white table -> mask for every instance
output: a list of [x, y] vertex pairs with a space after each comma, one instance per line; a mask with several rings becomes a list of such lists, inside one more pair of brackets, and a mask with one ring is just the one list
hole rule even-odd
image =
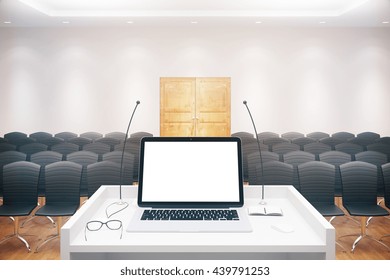
[[[130, 233], [125, 231], [136, 208], [137, 186], [122, 186], [122, 194], [124, 200], [131, 204], [128, 208], [112, 216], [111, 219], [120, 219], [123, 224], [123, 236], [120, 240], [120, 231], [111, 231], [104, 226], [101, 230], [94, 232], [87, 232], [88, 241], [85, 241], [85, 226], [88, 221], [93, 220], [108, 221], [104, 211], [110, 203], [118, 201], [119, 195], [119, 186], [102, 186], [77, 212], [61, 229], [61, 259], [214, 259], [335, 259], [335, 228], [313, 208], [293, 186], [265, 186], [265, 196], [268, 206], [277, 206], [281, 208], [284, 214], [283, 216], [249, 216], [253, 231], [249, 233]], [[245, 207], [258, 205], [262, 187], [256, 186], [244, 186], [245, 194]], [[274, 228], [275, 224], [293, 229], [290, 233], [282, 232]]]

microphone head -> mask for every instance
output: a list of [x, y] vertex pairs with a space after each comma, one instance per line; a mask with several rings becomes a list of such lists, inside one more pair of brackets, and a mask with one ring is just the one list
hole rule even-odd
[[138, 100], [137, 99], [136, 104], [140, 104], [140, 101]]
[[246, 99], [245, 101], [244, 99], [243, 104], [246, 105], [247, 103]]

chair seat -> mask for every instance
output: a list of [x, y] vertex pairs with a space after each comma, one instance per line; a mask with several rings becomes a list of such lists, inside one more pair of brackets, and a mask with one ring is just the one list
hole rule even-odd
[[37, 216], [70, 216], [74, 214], [77, 210], [79, 206], [80, 205], [61, 205], [55, 204], [57, 205], [45, 205], [38, 210], [35, 214]]
[[319, 205], [313, 205], [317, 210], [319, 212], [324, 216], [342, 216], [346, 214], [340, 209], [340, 208], [335, 205], [327, 205], [321, 204]]
[[29, 215], [32, 211], [37, 205], [36, 204], [34, 205], [4, 205], [0, 206], [0, 216], [25, 216]]
[[389, 212], [385, 209], [380, 206], [376, 205], [344, 205], [344, 206], [351, 216], [385, 216], [389, 215]]

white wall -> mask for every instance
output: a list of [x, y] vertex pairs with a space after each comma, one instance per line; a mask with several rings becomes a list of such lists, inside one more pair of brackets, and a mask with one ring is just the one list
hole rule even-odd
[[11, 131], [21, 131], [29, 133], [40, 131], [55, 133], [62, 131], [73, 131], [77, 133], [88, 131], [108, 132], [125, 130], [136, 99], [141, 102], [130, 132], [144, 130], [159, 136], [159, 78], [173, 76], [221, 76], [232, 77], [232, 131], [253, 131], [250, 120], [242, 101], [247, 100], [257, 124], [258, 131], [272, 131], [280, 133], [291, 131], [309, 132], [314, 131], [323, 131], [331, 133], [344, 130], [356, 133], [369, 130], [390, 136], [390, 33], [388, 28], [352, 28], [348, 29], [338, 28], [256, 28], [250, 29], [203, 28], [199, 27], [181, 28], [0, 28], [0, 136]]

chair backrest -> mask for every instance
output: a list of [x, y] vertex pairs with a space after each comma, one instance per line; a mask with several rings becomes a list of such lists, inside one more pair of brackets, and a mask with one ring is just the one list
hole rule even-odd
[[387, 208], [390, 208], [390, 163], [387, 163], [381, 166], [383, 175], [384, 177], [384, 196], [385, 204]]
[[121, 143], [121, 141], [115, 138], [107, 137], [101, 137], [103, 138], [96, 139], [95, 142], [100, 143], [102, 143], [107, 145], [111, 148], [110, 149], [109, 151], [113, 151], [115, 147], [115, 145], [117, 145]]
[[75, 133], [71, 132], [64, 131], [66, 132], [61, 132], [57, 133], [54, 135], [55, 137], [63, 139], [64, 141], [68, 141], [70, 139], [78, 137], [79, 136]]
[[321, 153], [319, 156], [319, 161], [327, 163], [333, 165], [335, 168], [335, 195], [337, 196], [341, 196], [342, 194], [342, 185], [340, 169], [340, 165], [349, 162], [351, 162], [351, 155], [343, 152], [337, 151], [329, 151], [327, 152]]
[[82, 177], [81, 181], [80, 192], [81, 196], [87, 196], [88, 192], [87, 175], [86, 171], [89, 164], [92, 164], [98, 162], [98, 154], [88, 151], [79, 151], [67, 155], [66, 160], [69, 161], [77, 163], [81, 165], [82, 165]]
[[335, 147], [335, 150], [350, 154], [352, 160], [355, 160], [355, 154], [364, 151], [364, 147], [358, 144], [348, 142], [346, 143], [337, 144]]
[[40, 143], [31, 143], [29, 144], [23, 145], [19, 147], [19, 151], [26, 154], [27, 156], [27, 161], [29, 161], [31, 157], [32, 154], [39, 152], [48, 150], [48, 146], [44, 144]]
[[363, 132], [356, 135], [356, 138], [363, 139], [365, 139], [373, 142], [378, 139], [380, 138], [380, 134], [374, 132], [368, 131], [364, 132]]
[[376, 142], [376, 143], [368, 145], [367, 146], [367, 151], [376, 151], [384, 154], [387, 155], [387, 161], [390, 162], [390, 144], [380, 143]]
[[15, 162], [5, 165], [3, 169], [3, 183], [4, 181], [3, 189], [4, 193], [3, 198], [3, 204], [6, 205], [30, 206], [33, 207], [37, 205], [38, 201], [37, 188], [40, 169], [39, 165], [34, 163], [23, 161], [18, 161], [20, 162]]
[[281, 134], [281, 137], [286, 139], [292, 141], [293, 139], [300, 138], [304, 137], [304, 134], [299, 132], [295, 132], [291, 131], [293, 132], [288, 132]]
[[313, 142], [315, 143], [311, 143], [304, 145], [303, 150], [310, 153], [314, 154], [316, 160], [319, 160], [319, 154], [329, 151], [332, 151], [331, 146], [328, 145], [320, 142]]
[[14, 141], [15, 140], [23, 139], [28, 137], [26, 133], [16, 131], [12, 131], [14, 132], [11, 132], [4, 134], [4, 138], [8, 140], [10, 142]]
[[80, 134], [80, 137], [87, 138], [91, 139], [95, 141], [96, 140], [103, 137], [103, 134], [98, 132], [91, 131], [89, 132], [85, 132]]
[[387, 156], [384, 154], [379, 152], [373, 151], [365, 151], [359, 153], [355, 155], [356, 161], [360, 161], [369, 163], [373, 164], [377, 166], [377, 184], [378, 196], [383, 196], [384, 192], [384, 183], [382, 171], [381, 166], [386, 163], [387, 163]]
[[60, 153], [52, 151], [44, 151], [33, 154], [32, 157], [31, 155], [30, 161], [39, 165], [40, 165], [40, 172], [38, 184], [38, 195], [42, 197], [45, 193], [46, 184], [45, 179], [45, 166], [52, 163], [56, 162], [61, 161], [63, 156]]
[[110, 161], [103, 161], [88, 165], [87, 170], [88, 193], [88, 197], [91, 197], [97, 190], [100, 186], [105, 185], [120, 185], [120, 164]]
[[281, 162], [283, 158], [282, 156], [287, 153], [292, 151], [296, 151], [300, 150], [300, 146], [299, 145], [288, 142], [284, 142], [286, 143], [280, 143], [273, 145], [270, 147], [270, 151], [277, 153], [280, 157]]
[[65, 161], [61, 161], [50, 164], [45, 167], [45, 179], [46, 183], [45, 198], [45, 205], [71, 205], [75, 206], [80, 204], [80, 186], [82, 167], [81, 165], [73, 162]]
[[271, 132], [267, 131], [265, 132], [261, 132], [257, 134], [259, 140], [262, 140], [272, 138], [279, 138], [279, 134], [278, 134], [274, 132]]
[[247, 138], [254, 138], [254, 135], [251, 133], [243, 131], [239, 131], [241, 132], [236, 132], [231, 134], [232, 137]]
[[18, 146], [9, 143], [3, 142], [4, 143], [0, 143], [0, 153], [7, 151], [16, 151], [17, 147]]
[[87, 144], [82, 147], [83, 151], [89, 151], [98, 154], [98, 161], [101, 161], [102, 157], [102, 155], [111, 151], [111, 147], [107, 144], [98, 142], [92, 142], [94, 143]]
[[[130, 135], [130, 138], [138, 138], [149, 137], [153, 137], [153, 134], [148, 132], [140, 131], [133, 133]], [[252, 136], [253, 138], [253, 135]]]
[[344, 142], [345, 142], [351, 139], [355, 138], [355, 135], [352, 133], [344, 131], [340, 131], [340, 132], [333, 133], [332, 136], [334, 138], [336, 138], [342, 140]]
[[[276, 144], [283, 143], [289, 143], [290, 141], [284, 138], [278, 137], [274, 137], [270, 138], [266, 138], [262, 140], [263, 144], [269, 146], [269, 147]], [[269, 150], [271, 151], [270, 148]]]
[[53, 145], [50, 150], [53, 151], [60, 153], [63, 156], [63, 160], [65, 160], [67, 155], [71, 153], [79, 151], [80, 147], [77, 145], [72, 143], [66, 142], [55, 145]]
[[329, 137], [331, 136], [327, 133], [323, 132], [316, 131], [318, 132], [312, 132], [307, 134], [306, 137], [311, 138], [317, 141], [321, 140], [320, 139]]
[[44, 139], [53, 137], [54, 136], [50, 133], [41, 131], [39, 132], [32, 133], [28, 136], [31, 138], [36, 140], [37, 141]]
[[[244, 181], [247, 181], [248, 179], [248, 156], [256, 151], [258, 155], [259, 147], [259, 146], [255, 138], [254, 137], [254, 142], [241, 144], [243, 168], [243, 177]], [[261, 143], [260, 142], [260, 147], [261, 151], [268, 151], [268, 147], [265, 145]]]
[[[253, 185], [258, 183], [258, 173], [259, 167], [261, 170], [260, 155], [258, 149], [255, 150], [255, 151], [247, 155], [247, 178], [248, 183]], [[261, 151], [261, 155], [262, 163], [264, 164], [267, 162], [274, 161], [278, 161], [280, 156], [276, 153], [271, 152], [267, 151]]]
[[356, 161], [351, 161], [351, 162], [343, 164], [340, 167], [341, 174], [343, 187], [343, 205], [377, 205], [377, 166], [366, 162]]
[[[140, 144], [130, 143], [126, 143], [125, 150], [125, 152], [127, 152], [134, 155], [135, 159], [134, 158], [133, 179], [134, 181], [138, 181], [139, 162], [140, 158]], [[124, 142], [115, 146], [115, 151], [123, 151]], [[129, 137], [126, 142], [130, 139]]]
[[291, 143], [293, 143], [299, 145], [301, 150], [303, 150], [304, 145], [311, 143], [313, 143], [317, 141], [311, 138], [305, 137], [299, 137], [301, 138], [296, 138], [292, 140], [291, 139]]
[[388, 136], [384, 136], [386, 137], [382, 137], [375, 140], [375, 143], [380, 143], [390, 145], [390, 137]]
[[105, 137], [114, 138], [118, 140], [123, 141], [125, 140], [126, 133], [122, 132], [111, 132], [106, 134], [105, 133]]
[[69, 139], [67, 142], [75, 144], [79, 146], [79, 150], [81, 150], [84, 145], [88, 144], [93, 142], [93, 140], [88, 138], [82, 137], [74, 137], [76, 138]]
[[[257, 179], [255, 183], [257, 186], [262, 184], [267, 185], [293, 185], [293, 166], [289, 164], [283, 162], [277, 161], [268, 161], [263, 164], [263, 170], [264, 174], [261, 177], [261, 166], [257, 164], [256, 169]], [[251, 181], [250, 184], [254, 184]]]
[[338, 144], [344, 143], [344, 140], [338, 138], [332, 137], [326, 137], [328, 138], [323, 138], [318, 141], [321, 143], [326, 144], [330, 146], [332, 150], [335, 150], [335, 146]]
[[298, 165], [299, 165], [306, 162], [313, 161], [315, 160], [315, 155], [308, 152], [302, 151], [293, 151], [283, 155], [283, 160], [284, 162], [292, 165], [294, 170], [293, 181], [293, 185], [298, 191], [300, 187], [299, 184]]
[[298, 170], [300, 186], [300, 192], [313, 206], [318, 205], [334, 205], [335, 185], [335, 168], [333, 165], [323, 162], [315, 161], [311, 161], [298, 165]]
[[[134, 155], [124, 151], [123, 158], [122, 180], [122, 184], [130, 185], [133, 184], [133, 178], [135, 161], [135, 157]], [[105, 161], [110, 161], [114, 162], [118, 164], [121, 164], [122, 156], [122, 151], [113, 151], [107, 153], [103, 155], [102, 160]]]

